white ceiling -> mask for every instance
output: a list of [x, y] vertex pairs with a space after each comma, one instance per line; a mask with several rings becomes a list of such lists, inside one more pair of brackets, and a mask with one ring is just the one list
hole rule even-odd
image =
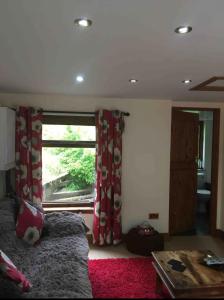
[[[224, 76], [224, 0], [0, 0], [0, 92], [33, 93], [54, 93], [89, 96], [186, 100], [196, 100], [215, 101], [224, 100], [224, 92], [214, 92], [188, 91], [189, 88], [202, 82], [213, 76]], [[75, 28], [73, 20], [82, 16], [93, 20], [93, 26], [87, 29]], [[183, 36], [174, 33], [174, 29], [180, 25], [189, 25], [193, 27], [193, 31], [187, 35]], [[85, 82], [81, 84], [74, 84], [74, 77], [78, 72], [85, 75]], [[138, 85], [130, 85], [128, 79], [134, 77], [139, 79]], [[186, 78], [192, 79], [192, 85], [185, 86], [180, 82]]]

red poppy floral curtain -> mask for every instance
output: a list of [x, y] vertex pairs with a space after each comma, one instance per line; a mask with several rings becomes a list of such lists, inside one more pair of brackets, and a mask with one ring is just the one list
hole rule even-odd
[[96, 197], [94, 207], [93, 236], [93, 243], [100, 246], [114, 244], [118, 244], [121, 240], [122, 231], [121, 222], [121, 174], [122, 152], [122, 134], [124, 127], [124, 121], [122, 112], [116, 110], [116, 111], [101, 110], [97, 112], [96, 118], [97, 140], [96, 167], [97, 172], [96, 189]]
[[36, 109], [31, 107], [18, 107], [16, 114], [16, 192], [17, 196], [22, 199], [31, 201], [36, 204], [40, 205], [42, 201], [42, 113], [40, 109]]

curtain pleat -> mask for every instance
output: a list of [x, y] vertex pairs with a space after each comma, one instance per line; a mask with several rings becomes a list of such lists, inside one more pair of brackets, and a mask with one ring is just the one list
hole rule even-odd
[[102, 246], [104, 245], [117, 244], [121, 242], [122, 235], [121, 212], [121, 177], [122, 155], [122, 134], [124, 127], [124, 121], [122, 112], [116, 110], [116, 111], [101, 110], [97, 112], [96, 119], [97, 144], [96, 155], [96, 170], [97, 174], [96, 187], [96, 197], [94, 205], [93, 237], [93, 243]]
[[43, 191], [42, 186], [42, 113], [40, 109], [36, 109], [31, 107], [18, 107], [16, 114], [16, 192], [17, 196], [24, 200], [27, 200], [39, 205], [41, 204], [42, 200], [42, 195]]

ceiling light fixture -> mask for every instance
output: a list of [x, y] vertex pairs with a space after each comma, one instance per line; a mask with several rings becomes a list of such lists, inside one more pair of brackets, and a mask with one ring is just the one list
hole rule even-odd
[[82, 83], [84, 81], [84, 77], [81, 75], [77, 75], [76, 78], [76, 82], [78, 83]]
[[184, 34], [188, 33], [192, 31], [192, 27], [188, 26], [180, 26], [176, 28], [175, 31], [176, 33], [180, 34]]
[[185, 84], [186, 84], [186, 85], [191, 83], [193, 81], [189, 79], [186, 79], [181, 82]]
[[129, 79], [129, 82], [133, 84], [135, 84], [139, 81], [137, 79], [131, 78], [133, 79]]
[[79, 26], [82, 27], [90, 27], [92, 25], [92, 21], [90, 19], [80, 18], [79, 19], [75, 19], [74, 23]]

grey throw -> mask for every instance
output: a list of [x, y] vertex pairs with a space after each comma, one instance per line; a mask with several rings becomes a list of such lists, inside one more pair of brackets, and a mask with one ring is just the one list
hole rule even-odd
[[[0, 249], [10, 258], [20, 271], [29, 279], [33, 286], [30, 292], [22, 294], [22, 297], [29, 298], [92, 298], [92, 290], [88, 275], [88, 253], [89, 249], [88, 242], [86, 238], [86, 228], [83, 219], [80, 215], [68, 212], [46, 213], [44, 234], [39, 244], [33, 247], [26, 244], [21, 240], [16, 237], [15, 232], [7, 221], [5, 230], [4, 231], [3, 221], [0, 225]], [[4, 214], [4, 210], [0, 210], [0, 218]]]

